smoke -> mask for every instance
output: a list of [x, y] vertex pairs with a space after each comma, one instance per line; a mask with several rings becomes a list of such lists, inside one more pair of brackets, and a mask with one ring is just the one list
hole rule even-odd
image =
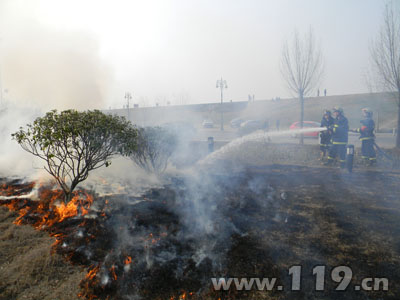
[[[115, 240], [111, 241], [114, 252], [104, 257], [101, 273], [101, 283], [106, 286], [110, 281], [109, 270], [116, 256], [121, 256], [125, 251], [138, 254], [132, 257], [138, 260], [135, 267], [147, 275], [152, 275], [151, 271], [166, 270], [174, 272], [177, 279], [192, 275], [202, 279], [208, 279], [210, 273], [201, 271], [209, 268], [220, 273], [226, 263], [226, 254], [229, 250], [232, 235], [244, 235], [248, 220], [245, 213], [249, 205], [246, 196], [251, 195], [250, 199], [262, 198], [264, 194], [273, 203], [271, 192], [263, 193], [263, 182], [250, 182], [248, 195], [238, 198], [239, 205], [231, 202], [237, 198], [230, 194], [231, 187], [242, 184], [242, 178], [233, 176], [211, 176], [204, 170], [194, 170], [183, 175], [180, 184], [176, 184], [174, 176], [170, 178], [173, 189], [160, 188], [158, 193], [150, 193], [136, 203], [134, 196], [151, 187], [164, 185], [163, 179], [143, 175], [131, 162], [121, 158], [113, 161], [111, 168], [104, 168], [92, 174], [85, 185], [102, 194], [112, 193], [125, 194], [125, 197], [112, 197], [120, 203], [110, 215], [105, 227], [113, 230]], [[2, 173], [9, 175], [11, 170], [16, 173], [27, 175], [29, 171], [39, 169], [43, 162], [35, 160], [31, 155], [21, 150], [18, 144], [11, 140], [10, 134], [50, 109], [56, 108], [60, 110], [71, 108], [78, 109], [102, 108], [111, 79], [111, 74], [109, 69], [99, 56], [99, 46], [94, 38], [82, 32], [67, 32], [48, 28], [33, 20], [24, 20], [19, 24], [7, 28], [2, 32], [3, 38], [1, 57], [2, 86], [7, 89], [6, 99], [8, 104], [1, 114], [0, 133], [3, 142], [0, 148], [0, 164]], [[131, 271], [133, 282], [137, 281], [135, 276], [143, 273]], [[88, 250], [88, 259], [91, 259], [92, 252]], [[265, 203], [254, 201], [253, 205]], [[191, 118], [186, 111], [185, 118]], [[164, 118], [155, 120], [168, 121]], [[190, 150], [182, 148], [186, 153]]]
[[[164, 179], [153, 174], [148, 173], [133, 163], [133, 161], [128, 158], [119, 156], [112, 159], [112, 164], [108, 167], [103, 167], [91, 172], [87, 180], [83, 183], [84, 187], [93, 190], [100, 195], [110, 195], [114, 194], [130, 196], [139, 196], [150, 188], [161, 187], [164, 183]], [[126, 199], [129, 202], [128, 196]]]
[[111, 68], [100, 58], [100, 46], [95, 37], [85, 31], [73, 31], [46, 25], [35, 15], [37, 2], [28, 3], [17, 1], [3, 1], [0, 14], [0, 35], [1, 83], [3, 91], [3, 98], [13, 102], [17, 102], [21, 105], [36, 106], [44, 110], [55, 109], [61, 110], [73, 108], [78, 109], [85, 109], [102, 108], [113, 78]]
[[0, 140], [0, 174], [7, 176], [13, 175], [23, 177], [36, 173], [43, 166], [43, 162], [37, 160], [31, 155], [23, 151], [16, 142], [11, 140], [11, 133], [52, 109], [62, 110], [69, 109], [76, 109], [80, 110], [102, 108], [113, 80], [112, 70], [100, 56], [100, 46], [95, 37], [85, 32], [70, 31], [47, 26], [38, 20], [35, 14], [36, 2], [6, 1], [0, 1], [0, 8]]
[[20, 146], [16, 142], [11, 139], [11, 133], [16, 132], [20, 126], [32, 121], [36, 116], [40, 115], [40, 110], [34, 107], [30, 107], [28, 106], [22, 107], [12, 103], [7, 103], [7, 105], [3, 105], [0, 109], [0, 137], [1, 141], [0, 146], [0, 176], [18, 176], [27, 177], [36, 173], [40, 165], [39, 159], [34, 159], [32, 155], [22, 150]]

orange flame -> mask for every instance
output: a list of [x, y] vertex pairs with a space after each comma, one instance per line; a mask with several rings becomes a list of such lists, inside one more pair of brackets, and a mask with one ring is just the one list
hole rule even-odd
[[59, 216], [59, 218], [58, 222], [62, 222], [64, 219], [72, 217], [77, 215], [78, 213], [78, 207], [74, 200], [69, 201], [66, 206], [63, 202], [60, 206], [56, 207], [56, 210]]
[[[193, 294], [193, 292], [188, 292], [190, 293], [184, 292], [176, 299], [179, 300], [184, 300], [188, 298], [188, 295], [192, 296]], [[176, 297], [171, 297], [171, 300], [174, 300], [175, 298]]]
[[115, 272], [115, 266], [113, 265], [110, 269], [112, 277], [113, 277], [114, 281], [116, 281], [117, 280], [117, 276]]
[[[17, 198], [0, 202], [0, 205], [3, 205], [14, 211], [18, 211], [19, 216], [17, 218], [14, 222], [15, 224], [20, 225], [26, 222], [25, 216], [29, 214], [34, 218], [30, 218], [32, 226], [40, 230], [51, 228], [54, 224], [63, 222], [65, 220], [77, 216], [83, 216], [87, 214], [89, 209], [93, 202], [93, 196], [84, 191], [75, 191], [73, 194], [73, 198], [67, 203], [61, 202], [60, 199], [63, 199], [63, 192], [64, 191], [46, 188], [41, 182], [39, 185], [38, 195], [39, 201], [34, 201], [28, 198], [23, 198], [23, 193], [31, 192], [35, 184], [34, 182], [26, 184], [16, 184], [14, 185], [0, 184], [0, 196], [14, 197], [12, 196], [19, 197]], [[58, 245], [62, 240], [63, 236], [58, 235], [54, 246]], [[52, 232], [51, 236], [56, 236]]]
[[[35, 185], [35, 182], [24, 184], [15, 183], [7, 184], [0, 184], [0, 196], [9, 197], [3, 201], [0, 201], [0, 205], [6, 206], [10, 210], [18, 212], [18, 216], [14, 223], [19, 225], [22, 224], [30, 224], [37, 229], [49, 231], [50, 235], [56, 239], [51, 252], [55, 251], [55, 247], [61, 244], [65, 238], [65, 234], [53, 229], [52, 226], [58, 223], [61, 223], [70, 218], [84, 216], [89, 213], [89, 209], [93, 202], [93, 196], [84, 191], [75, 191], [71, 200], [66, 203], [61, 200], [65, 197], [63, 191], [49, 188], [50, 185], [38, 184], [38, 201], [30, 199], [30, 194]], [[85, 278], [86, 282], [83, 283], [87, 288], [91, 286], [98, 280], [96, 276], [101, 266], [90, 266]], [[84, 292], [79, 293], [80, 298], [84, 296], [88, 299], [94, 299], [98, 297], [89, 295]], [[115, 265], [110, 270], [113, 279], [117, 281], [117, 276], [115, 270]], [[77, 226], [83, 226], [87, 220], [82, 218], [82, 222]], [[129, 256], [126, 260], [132, 261]], [[68, 258], [71, 258], [71, 254], [69, 254]]]
[[132, 263], [132, 258], [129, 256], [128, 255], [124, 262], [126, 266], [127, 265], [128, 265]]
[[98, 271], [99, 271], [99, 266], [93, 267], [93, 265], [87, 274], [85, 278], [89, 280], [91, 280], [96, 276]]

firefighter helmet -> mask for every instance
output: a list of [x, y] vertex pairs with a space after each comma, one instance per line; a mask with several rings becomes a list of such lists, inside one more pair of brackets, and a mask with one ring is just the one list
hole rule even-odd
[[367, 108], [363, 108], [362, 111], [365, 115], [370, 116], [372, 116], [373, 112], [370, 108], [366, 107]]
[[324, 115], [329, 115], [330, 116], [331, 115], [331, 111], [329, 110], [324, 110]]
[[338, 113], [343, 114], [344, 110], [343, 112], [343, 108], [339, 107], [335, 107], [331, 110], [333, 110], [333, 112], [340, 112]]

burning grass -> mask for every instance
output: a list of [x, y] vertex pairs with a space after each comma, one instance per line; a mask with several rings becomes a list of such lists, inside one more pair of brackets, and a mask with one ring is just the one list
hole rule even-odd
[[[0, 285], [0, 299], [21, 299], [26, 291], [39, 291], [35, 298], [49, 297], [54, 294], [57, 299], [72, 299], [71, 292], [75, 291], [81, 298], [92, 299], [133, 299], [137, 296], [151, 300], [206, 299], [326, 299], [397, 299], [400, 291], [400, 246], [398, 239], [400, 233], [399, 174], [393, 172], [363, 171], [350, 174], [334, 169], [271, 165], [227, 175], [210, 175], [211, 180], [193, 186], [183, 179], [175, 179], [162, 188], [152, 189], [140, 197], [116, 195], [105, 198], [96, 196], [92, 199], [86, 191], [79, 192], [72, 206], [59, 204], [53, 192], [40, 193], [40, 201], [21, 198], [1, 202], [19, 213], [16, 223], [33, 225], [37, 229], [46, 231], [57, 239], [52, 249], [56, 256], [49, 256], [50, 240], [37, 230], [27, 242], [33, 249], [20, 261], [3, 259], [1, 266], [16, 274], [5, 279], [6, 286]], [[301, 265], [309, 272], [303, 276], [302, 292], [237, 291], [233, 289], [217, 292], [213, 290], [210, 277], [276, 277], [279, 283], [288, 286], [290, 281], [287, 271], [291, 265]], [[335, 292], [333, 283], [328, 281], [325, 292], [314, 292], [311, 268], [321, 263], [329, 269], [342, 264], [353, 268], [354, 280], [346, 292]], [[390, 289], [386, 292], [354, 291], [354, 285], [364, 276], [371, 277], [387, 277], [390, 281]], [[63, 297], [50, 288], [47, 293], [35, 287], [55, 284], [51, 277], [43, 279], [43, 271], [55, 272], [60, 266], [73, 274], [63, 271], [56, 277], [61, 287], [76, 283]], [[14, 255], [9, 249], [24, 243], [20, 236], [5, 229], [0, 240], [0, 252], [10, 258]], [[23, 190], [27, 195], [34, 185], [4, 182], [2, 195], [13, 196]], [[16, 213], [7, 213], [7, 217], [0, 225], [15, 230], [33, 230], [25, 226], [15, 227], [9, 223]], [[85, 267], [87, 271], [84, 279], [76, 269], [60, 261], [60, 254], [72, 264]], [[216, 206], [205, 211], [195, 203], [206, 203], [205, 207]], [[195, 214], [201, 215], [207, 213], [200, 225]], [[22, 279], [29, 288], [18, 282]], [[25, 277], [23, 272], [31, 275]]]

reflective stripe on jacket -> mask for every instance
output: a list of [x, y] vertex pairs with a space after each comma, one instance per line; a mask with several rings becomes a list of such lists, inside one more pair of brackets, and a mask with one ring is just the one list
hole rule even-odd
[[332, 130], [332, 144], [347, 144], [348, 140], [348, 134], [349, 128], [348, 121], [346, 117], [342, 115], [339, 115], [338, 118], [334, 118], [334, 124]]
[[375, 126], [374, 121], [370, 118], [366, 118], [362, 120], [359, 122], [363, 125], [361, 127], [357, 129], [357, 132], [360, 133], [360, 140], [367, 140], [374, 139], [375, 137], [374, 132]]

